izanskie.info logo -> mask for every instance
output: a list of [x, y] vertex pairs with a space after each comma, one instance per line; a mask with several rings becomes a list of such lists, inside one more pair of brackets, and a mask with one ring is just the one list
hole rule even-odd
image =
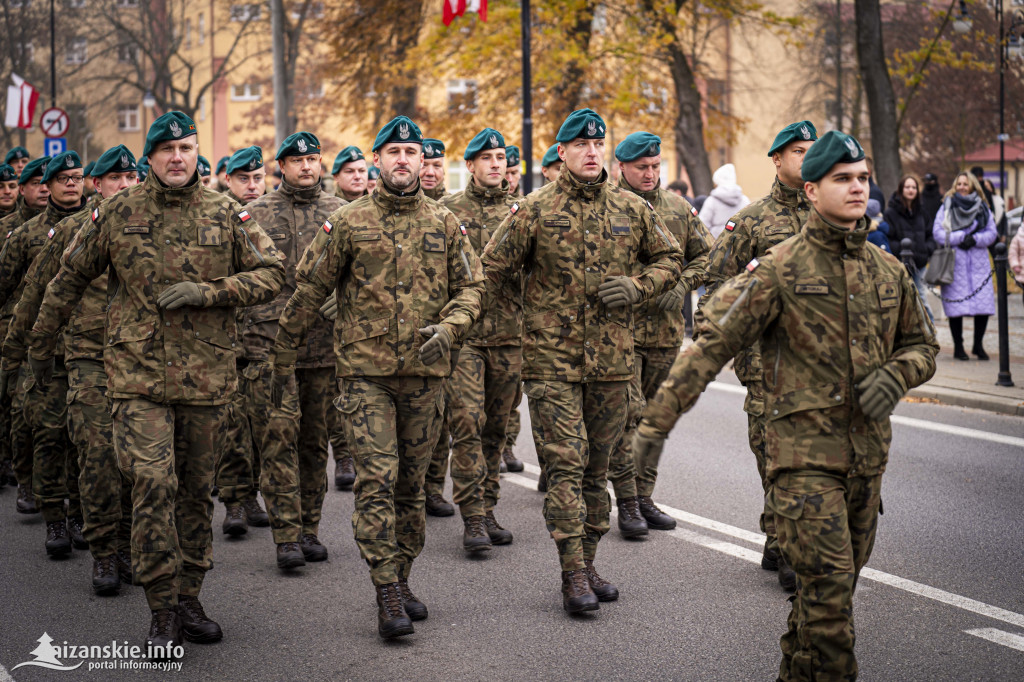
[[[185, 649], [179, 644], [136, 646], [129, 646], [127, 641], [120, 643], [114, 641], [106, 645], [74, 645], [65, 641], [61, 644], [53, 644], [54, 640], [46, 632], [36, 641], [40, 644], [29, 653], [35, 659], [17, 664], [11, 668], [12, 672], [18, 668], [31, 666], [63, 671], [75, 670], [86, 664], [86, 670], [146, 670], [181, 671], [181, 659]], [[76, 664], [62, 663], [61, 659], [78, 659]]]

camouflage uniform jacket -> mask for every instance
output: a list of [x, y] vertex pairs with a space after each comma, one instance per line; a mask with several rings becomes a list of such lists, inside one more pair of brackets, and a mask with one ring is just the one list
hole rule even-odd
[[[3, 370], [15, 369], [24, 361], [27, 348], [27, 337], [43, 300], [47, 284], [55, 277], [60, 268], [61, 257], [67, 244], [78, 230], [85, 224], [92, 212], [104, 199], [95, 193], [82, 209], [57, 223], [49, 234], [48, 244], [33, 260], [24, 278], [24, 290], [14, 310], [14, 315], [3, 346]], [[92, 282], [68, 321], [64, 333], [65, 362], [78, 359], [102, 361], [105, 344], [105, 325], [108, 277], [105, 272]]]
[[500, 293], [505, 283], [522, 271], [525, 278], [524, 301], [523, 378], [572, 382], [629, 380], [634, 372], [634, 335], [632, 306], [605, 308], [598, 296], [598, 286], [610, 276], [629, 275], [644, 301], [675, 287], [683, 267], [681, 248], [647, 201], [630, 192], [608, 184], [606, 171], [596, 182], [583, 183], [565, 169], [556, 180], [514, 203], [483, 253], [489, 300]]
[[[306, 188], [294, 188], [283, 181], [279, 189], [260, 198], [246, 207], [285, 258], [286, 280], [281, 292], [269, 303], [244, 309], [243, 349], [246, 360], [253, 361], [268, 361], [277, 334], [279, 318], [296, 287], [296, 267], [302, 255], [311, 243], [325, 220], [347, 202], [342, 199], [322, 192], [319, 184]], [[296, 365], [300, 368], [328, 368], [334, 366], [332, 335], [332, 323], [321, 318], [314, 322], [305, 345], [300, 348]]]
[[426, 196], [433, 200], [438, 201], [448, 195], [444, 182], [434, 188], [429, 190], [424, 189], [423, 192]]
[[[514, 199], [508, 192], [509, 185], [505, 179], [500, 186], [493, 188], [482, 188], [471, 178], [466, 190], [443, 197], [439, 203], [453, 212], [467, 230], [470, 243], [478, 255], [482, 253], [492, 234], [505, 217]], [[477, 346], [489, 346], [520, 345], [522, 337], [522, 278], [516, 274], [496, 298], [486, 300], [482, 315], [464, 339], [465, 343]]]
[[[366, 196], [369, 192], [365, 190], [355, 197], [350, 197], [344, 193], [339, 185], [335, 184], [333, 196], [342, 200], [343, 202], [348, 203], [357, 199], [362, 196]], [[322, 223], [322, 221], [318, 221], [317, 227]]]
[[863, 218], [852, 232], [828, 223], [814, 211], [800, 233], [761, 258], [752, 260], [743, 273], [723, 284], [707, 303], [699, 339], [681, 355], [645, 412], [640, 431], [645, 436], [665, 436], [681, 413], [691, 407], [707, 384], [739, 350], [759, 340], [764, 363], [767, 475], [769, 481], [782, 470], [820, 470], [850, 476], [871, 476], [883, 473], [891, 440], [890, 419], [867, 420], [860, 408], [856, 386], [878, 367], [892, 375], [905, 391], [919, 385], [933, 376], [938, 349], [934, 328], [923, 310], [912, 279], [897, 259], [865, 243], [869, 225]]
[[[52, 353], [53, 336], [94, 279], [110, 267], [110, 293], [107, 315], [107, 347], [104, 356], [110, 398], [118, 399], [141, 398], [164, 404], [218, 405], [228, 402], [237, 389], [235, 358], [236, 340], [234, 307], [258, 304], [273, 299], [285, 280], [281, 254], [251, 216], [226, 195], [204, 189], [197, 176], [183, 188], [167, 188], [151, 173], [145, 182], [122, 191], [95, 209], [71, 242], [62, 259], [62, 268], [48, 287], [30, 338], [30, 356], [43, 360]], [[198, 283], [203, 300], [202, 307], [160, 308], [155, 302], [165, 289], [184, 280]]]
[[[671, 192], [658, 188], [645, 192], [636, 190], [620, 177], [619, 186], [644, 198], [651, 204], [666, 226], [681, 245], [686, 262], [677, 286], [684, 288], [687, 293], [695, 290], [704, 283], [708, 255], [713, 240], [706, 227], [698, 217], [696, 209], [685, 199]], [[685, 333], [685, 320], [681, 308], [661, 311], [655, 298], [634, 306], [636, 345], [645, 348], [676, 348], [681, 347]]]
[[[802, 189], [792, 189], [775, 178], [770, 194], [742, 209], [730, 220], [712, 247], [708, 259], [705, 296], [701, 298], [695, 321], [695, 332], [703, 314], [701, 310], [706, 300], [722, 283], [738, 274], [746, 264], [755, 258], [761, 258], [774, 246], [799, 233], [801, 227], [808, 217], [810, 208]], [[738, 353], [733, 365], [738, 379], [745, 384], [761, 380], [761, 358], [755, 345]]]
[[408, 376], [443, 377], [451, 374], [448, 360], [423, 366], [418, 351], [424, 340], [417, 329], [439, 323], [448, 331], [453, 344], [458, 343], [480, 314], [483, 279], [480, 263], [455, 215], [434, 201], [427, 199], [418, 187], [415, 192], [396, 194], [380, 181], [371, 194], [340, 208], [326, 220], [297, 266], [295, 291], [280, 318], [273, 359], [275, 366], [293, 366], [308, 329], [318, 316], [318, 308], [333, 290], [337, 290], [338, 316], [333, 327], [338, 376], [344, 378], [368, 376]]
[[[7, 244], [21, 225], [38, 215], [41, 211], [28, 207], [20, 196], [16, 211], [0, 219], [0, 239], [3, 239], [3, 244], [0, 248], [0, 263], [4, 262], [4, 257], [9, 255], [13, 260], [14, 252], [7, 253]], [[12, 272], [10, 281], [5, 277], [0, 280], [0, 308], [0, 320], [8, 320], [13, 314], [14, 306], [21, 295], [21, 281], [13, 281], [15, 276]], [[0, 265], [0, 269], [4, 270], [8, 269], [6, 265]], [[9, 269], [14, 270], [13, 266]]]

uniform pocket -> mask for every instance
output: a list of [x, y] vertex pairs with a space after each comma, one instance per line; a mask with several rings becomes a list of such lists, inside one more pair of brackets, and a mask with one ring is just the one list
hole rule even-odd
[[[785, 488], [777, 482], [770, 490], [766, 498], [767, 505], [774, 513], [780, 545], [787, 561], [798, 575], [816, 577], [852, 571], [852, 546], [848, 525], [844, 486], [834, 479], [823, 477], [820, 479], [798, 479], [811, 482], [809, 489]], [[784, 482], [788, 477], [780, 477]]]

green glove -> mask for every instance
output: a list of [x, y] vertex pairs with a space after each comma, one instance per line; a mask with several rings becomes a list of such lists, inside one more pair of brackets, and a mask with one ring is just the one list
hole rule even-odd
[[866, 377], [857, 387], [860, 391], [859, 402], [864, 415], [869, 419], [877, 421], [889, 417], [904, 394], [904, 390], [894, 376], [883, 368], [878, 368]]
[[657, 462], [660, 458], [665, 442], [664, 438], [645, 436], [641, 435], [638, 429], [634, 434], [632, 445], [632, 454], [634, 461], [638, 462], [651, 461]]
[[626, 276], [615, 276], [607, 279], [598, 287], [598, 295], [602, 303], [609, 308], [621, 307], [634, 304], [640, 300], [640, 295], [632, 279]]
[[278, 366], [274, 365], [271, 381], [271, 401], [275, 408], [281, 408], [288, 384], [294, 378], [294, 367], [290, 366]]
[[443, 326], [439, 325], [432, 325], [418, 330], [421, 335], [428, 339], [421, 346], [419, 352], [421, 362], [425, 365], [433, 364], [449, 353], [451, 345], [451, 339]]
[[7, 396], [9, 391], [13, 391], [17, 380], [18, 369], [9, 369], [0, 372], [0, 398]]
[[680, 283], [657, 298], [657, 303], [659, 310], [664, 311], [670, 310], [681, 311], [689, 291], [684, 284]]
[[319, 314], [325, 319], [329, 321], [333, 321], [336, 319], [338, 312], [338, 305], [336, 292], [334, 292], [322, 306], [319, 310]]
[[29, 356], [28, 360], [36, 385], [40, 387], [45, 386], [51, 383], [54, 370], [54, 361], [53, 357], [41, 360]]
[[159, 307], [169, 310], [177, 309], [185, 306], [196, 307], [202, 307], [203, 303], [202, 293], [199, 284], [192, 282], [179, 282], [168, 287], [157, 299], [157, 303]]

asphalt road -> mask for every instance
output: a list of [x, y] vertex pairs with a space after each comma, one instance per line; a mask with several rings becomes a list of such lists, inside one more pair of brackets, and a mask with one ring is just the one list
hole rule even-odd
[[[386, 643], [377, 638], [373, 590], [351, 535], [352, 495], [330, 490], [320, 533], [332, 556], [285, 577], [276, 569], [269, 529], [252, 529], [243, 540], [229, 540], [218, 531], [223, 509], [215, 515], [215, 570], [208, 574], [202, 598], [208, 613], [222, 625], [226, 638], [217, 645], [187, 645], [181, 672], [88, 671], [89, 660], [72, 672], [14, 666], [30, 659], [44, 631], [58, 644], [144, 643], [150, 617], [140, 588], [127, 588], [117, 598], [94, 597], [89, 586], [90, 555], [77, 551], [65, 562], [48, 561], [43, 550], [45, 528], [40, 518], [16, 515], [13, 488], [0, 493], [0, 680], [176, 678], [194, 680], [356, 679], [474, 680], [565, 679], [775, 680], [789, 603], [772, 573], [759, 569], [761, 541], [756, 528], [762, 493], [748, 446], [739, 388], [718, 381], [674, 430], [662, 464], [656, 500], [682, 520], [676, 532], [652, 532], [647, 541], [625, 541], [614, 529], [602, 541], [596, 566], [620, 587], [621, 599], [590, 616], [571, 618], [561, 610], [557, 557], [541, 518], [542, 496], [535, 491], [536, 457], [525, 427], [517, 452], [530, 465], [524, 474], [504, 476], [498, 519], [515, 533], [515, 542], [478, 561], [463, 557], [460, 520], [428, 518], [427, 544], [413, 571], [411, 586], [431, 611], [412, 636]], [[937, 405], [900, 404], [876, 546], [856, 592], [857, 652], [863, 680], [1010, 680], [1024, 677], [1024, 425], [1020, 419]], [[60, 663], [73, 666], [82, 659], [62, 658]]]

